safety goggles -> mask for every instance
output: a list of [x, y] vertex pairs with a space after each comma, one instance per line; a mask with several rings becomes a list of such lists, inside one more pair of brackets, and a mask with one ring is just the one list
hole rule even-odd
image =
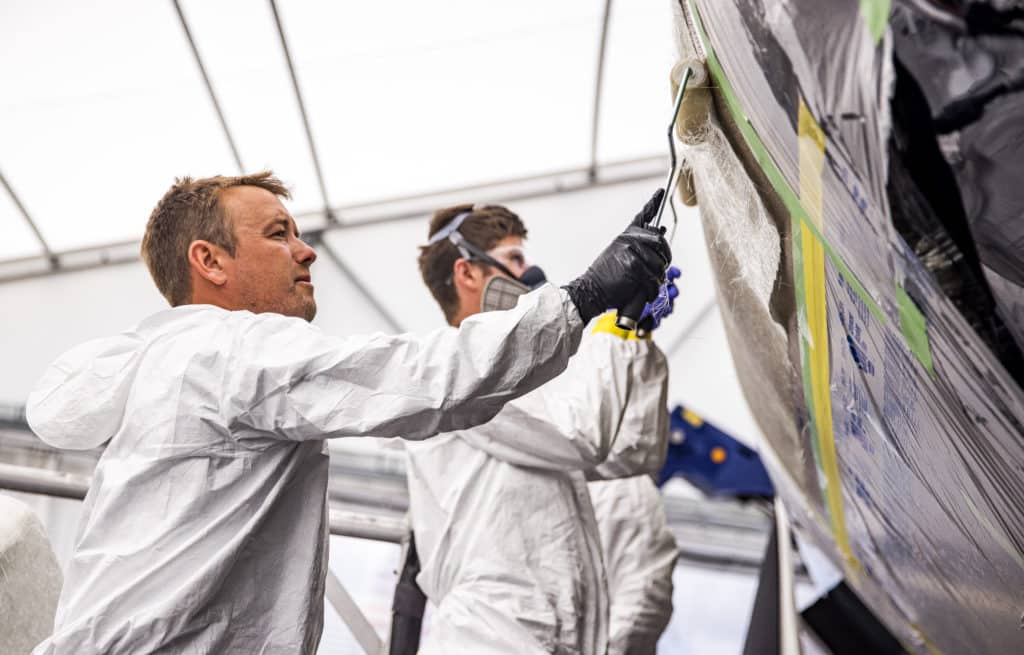
[[487, 251], [486, 254], [489, 258], [503, 264], [508, 270], [520, 271], [520, 274], [531, 266], [531, 262], [524, 246], [516, 244], [509, 244], [511, 245], [500, 246]]
[[[485, 251], [465, 239], [462, 234], [458, 231], [464, 221], [471, 215], [472, 211], [466, 211], [459, 214], [450, 222], [429, 239], [427, 245], [433, 245], [446, 239], [456, 246], [462, 258], [468, 260], [487, 264], [493, 266], [507, 276], [513, 279], [520, 278], [509, 269], [520, 267], [524, 270], [529, 266], [522, 246], [514, 245], [498, 247], [489, 251]], [[449, 277], [446, 283], [451, 284], [453, 278]]]

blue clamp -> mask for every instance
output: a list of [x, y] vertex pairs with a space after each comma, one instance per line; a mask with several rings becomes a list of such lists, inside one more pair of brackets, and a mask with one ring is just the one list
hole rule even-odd
[[774, 488], [764, 466], [756, 452], [680, 405], [670, 413], [670, 426], [671, 434], [666, 461], [659, 476], [658, 485], [662, 485], [675, 475], [682, 477], [710, 497], [762, 498], [773, 499]]

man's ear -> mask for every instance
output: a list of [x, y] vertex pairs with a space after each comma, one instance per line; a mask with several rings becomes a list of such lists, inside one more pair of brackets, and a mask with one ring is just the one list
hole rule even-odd
[[476, 291], [482, 288], [483, 277], [481, 269], [474, 265], [469, 260], [462, 258], [458, 258], [453, 265], [453, 283], [457, 288], [462, 288], [472, 291]]
[[224, 266], [228, 254], [222, 248], [204, 240], [197, 240], [190, 243], [188, 250], [188, 260], [192, 270], [210, 283], [220, 287], [227, 282], [227, 276]]

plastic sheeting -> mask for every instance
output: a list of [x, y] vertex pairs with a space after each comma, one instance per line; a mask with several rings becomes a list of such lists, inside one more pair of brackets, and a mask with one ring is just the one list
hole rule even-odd
[[[949, 283], [965, 277], [959, 261], [971, 253], [932, 202], [942, 191], [922, 184], [914, 162], [907, 163], [893, 141], [895, 71], [889, 1], [757, 0], [680, 0], [690, 27], [681, 30], [681, 55], [705, 52], [726, 145], [715, 147], [718, 126], [712, 117], [706, 141], [684, 153], [691, 163], [703, 215], [738, 216], [778, 228], [778, 242], [765, 237], [755, 249], [781, 253], [771, 294], [751, 267], [715, 265], [720, 301], [727, 325], [735, 317], [729, 340], [746, 392], [771, 448], [764, 458], [792, 514], [795, 530], [831, 554], [857, 593], [911, 652], [1022, 652], [1020, 594], [1024, 578], [1024, 394], [996, 353], [1002, 347], [999, 316], [988, 315], [963, 292], [957, 301]], [[907, 231], [905, 207], [919, 199], [920, 216], [956, 246], [937, 259], [926, 256], [922, 231]], [[713, 263], [750, 249], [740, 229], [708, 236]], [[786, 350], [763, 340], [770, 318], [786, 335]], [[723, 185], [734, 166], [741, 165], [752, 184]], [[969, 322], [959, 307], [969, 308], [985, 321]], [[787, 296], [795, 302], [794, 317], [785, 312]]]

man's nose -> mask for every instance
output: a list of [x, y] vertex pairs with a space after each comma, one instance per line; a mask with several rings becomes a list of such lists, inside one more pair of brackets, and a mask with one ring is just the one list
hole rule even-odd
[[298, 244], [295, 253], [295, 260], [299, 263], [307, 267], [311, 266], [317, 258], [317, 254], [313, 248], [301, 239], [297, 239]]

